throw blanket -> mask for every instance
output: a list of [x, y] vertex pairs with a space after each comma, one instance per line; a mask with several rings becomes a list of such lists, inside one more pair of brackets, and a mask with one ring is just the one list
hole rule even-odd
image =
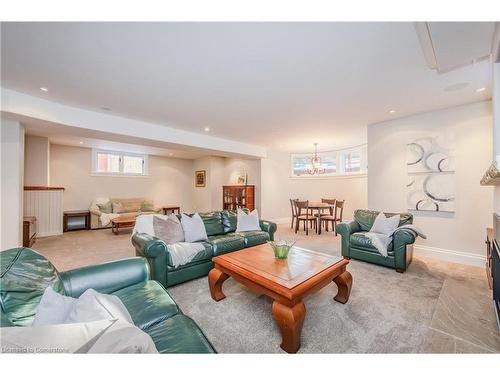
[[[176, 268], [191, 261], [197, 254], [205, 249], [202, 243], [195, 242], [191, 243], [187, 242], [178, 242], [178, 243], [167, 245], [167, 248], [170, 254], [173, 265]], [[156, 215], [141, 215], [137, 217], [135, 226], [133, 230], [133, 234], [138, 233], [145, 233], [152, 236], [156, 236], [153, 223], [153, 217], [156, 216], [161, 218], [165, 218], [168, 216], [155, 214]]]
[[387, 257], [388, 255], [387, 251], [388, 247], [392, 241], [392, 238], [395, 233], [402, 230], [411, 232], [415, 237], [419, 236], [425, 239], [427, 238], [420, 229], [412, 224], [407, 224], [409, 225], [404, 225], [399, 227], [390, 235], [380, 234], [382, 233], [368, 232], [364, 233], [364, 236], [370, 239], [371, 243], [379, 252], [382, 256]]
[[188, 263], [200, 252], [206, 248], [200, 243], [180, 242], [166, 246], [170, 254], [173, 265], [176, 268], [181, 265]]
[[101, 223], [104, 226], [106, 226], [110, 224], [111, 220], [120, 216], [119, 214], [113, 213], [108, 213], [110, 214], [105, 213], [101, 213], [100, 217]]
[[158, 353], [154, 343], [149, 335], [127, 322], [119, 320], [104, 320], [82, 323], [63, 324], [21, 327], [8, 327], [0, 328], [0, 334], [2, 338], [2, 344], [0, 348], [0, 353], [90, 353]]

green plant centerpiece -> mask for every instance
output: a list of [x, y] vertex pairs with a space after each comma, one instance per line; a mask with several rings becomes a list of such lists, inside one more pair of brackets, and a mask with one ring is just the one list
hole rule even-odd
[[290, 242], [285, 241], [287, 240], [280, 240], [276, 241], [268, 241], [268, 242], [271, 246], [273, 248], [274, 254], [276, 259], [287, 259], [289, 251], [292, 248], [296, 241]]

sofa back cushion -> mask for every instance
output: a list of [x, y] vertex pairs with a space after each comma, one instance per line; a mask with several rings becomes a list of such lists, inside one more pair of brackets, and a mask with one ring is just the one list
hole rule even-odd
[[121, 213], [139, 212], [141, 209], [142, 203], [147, 200], [143, 198], [111, 198], [111, 202], [113, 203], [113, 208], [115, 204], [121, 204]]
[[199, 214], [202, 219], [208, 236], [224, 234], [224, 227], [222, 221], [222, 216], [220, 211], [214, 211], [210, 212], [202, 213]]
[[28, 248], [17, 248], [3, 251], [0, 257], [0, 303], [2, 316], [2, 320], [7, 317], [8, 321], [14, 325], [25, 326], [30, 326], [32, 323], [42, 296], [46, 288], [51, 285], [55, 292], [63, 294], [65, 293], [62, 281], [56, 269], [46, 258], [34, 251]]
[[151, 212], [155, 211], [154, 202], [151, 200], [144, 200], [141, 204], [140, 210], [142, 211], [140, 212]]
[[[354, 219], [359, 225], [362, 231], [370, 231], [371, 228], [375, 220], [379, 213], [379, 211], [366, 210], [362, 209], [359, 209], [354, 212]], [[413, 220], [413, 215], [409, 213], [400, 213], [400, 221], [398, 226], [409, 224], [412, 224]], [[395, 213], [385, 213], [386, 216], [389, 217], [399, 214]]]
[[100, 212], [104, 213], [109, 214], [113, 212], [113, 209], [111, 201], [107, 201], [109, 202], [102, 203], [98, 203], [97, 206], [99, 208]]
[[[237, 211], [235, 210], [225, 210], [221, 212], [221, 214], [223, 227], [223, 231], [224, 235], [226, 233], [235, 232], [237, 227]], [[249, 213], [249, 210], [245, 208], [241, 209], [246, 213]]]

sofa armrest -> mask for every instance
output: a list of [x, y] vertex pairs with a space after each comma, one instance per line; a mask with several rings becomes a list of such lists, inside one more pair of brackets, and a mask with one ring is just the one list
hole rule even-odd
[[259, 222], [261, 230], [265, 231], [265, 232], [269, 233], [270, 240], [273, 241], [274, 239], [274, 233], [276, 232], [277, 228], [277, 227], [276, 223], [265, 220], [260, 220]]
[[135, 233], [132, 237], [132, 243], [136, 250], [136, 255], [146, 258], [150, 266], [151, 278], [159, 282], [166, 287], [167, 283], [167, 266], [169, 253], [165, 242], [155, 237], [145, 233]]
[[103, 293], [111, 293], [129, 286], [145, 281], [149, 279], [149, 271], [147, 263], [143, 258], [129, 258], [91, 266], [84, 267], [60, 273], [67, 295], [77, 298], [87, 289], [92, 288]]
[[96, 208], [90, 208], [89, 210], [90, 214], [96, 215], [97, 216], [101, 216], [101, 214], [102, 214], [100, 210]]
[[341, 245], [341, 249], [342, 255], [346, 257], [350, 257], [350, 238], [351, 234], [355, 233], [360, 231], [361, 229], [359, 225], [356, 221], [352, 221], [348, 222], [342, 222], [336, 225], [336, 231], [340, 234], [342, 238]]
[[359, 225], [356, 221], [351, 221], [349, 222], [342, 222], [337, 224], [336, 227], [337, 233], [341, 234], [343, 236], [349, 236], [354, 233], [361, 231], [361, 229]]
[[402, 230], [395, 231], [393, 237], [393, 241], [395, 245], [402, 244], [406, 245], [414, 243], [416, 239], [416, 235], [413, 231], [404, 229], [400, 229]]
[[403, 229], [395, 232], [393, 236], [393, 246], [395, 261], [395, 268], [405, 270], [412, 259], [412, 248], [409, 253], [407, 250], [407, 245], [410, 245], [414, 243], [416, 238], [416, 234], [412, 231]]

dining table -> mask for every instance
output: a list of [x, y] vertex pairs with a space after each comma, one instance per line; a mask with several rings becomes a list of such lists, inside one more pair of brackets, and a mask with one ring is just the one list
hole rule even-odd
[[322, 213], [326, 210], [329, 210], [335, 207], [334, 206], [333, 204], [326, 203], [318, 201], [310, 201], [308, 205], [308, 207], [311, 211], [312, 215], [314, 210], [318, 211], [317, 222], [317, 233], [321, 235], [321, 224], [320, 217]]

